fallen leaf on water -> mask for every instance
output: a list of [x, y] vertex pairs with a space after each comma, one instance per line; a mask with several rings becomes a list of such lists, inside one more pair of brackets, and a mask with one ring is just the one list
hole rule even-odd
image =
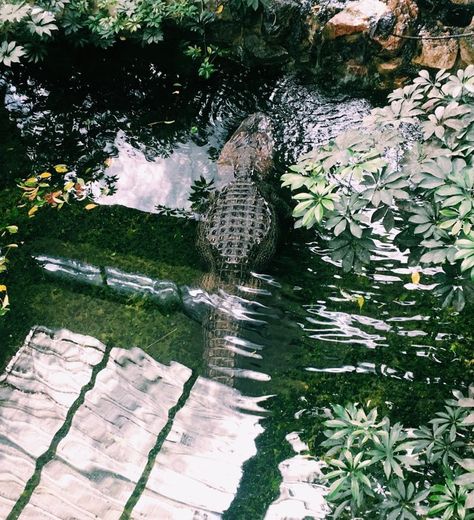
[[85, 205], [85, 210], [91, 210], [97, 207], [97, 204], [92, 203]]
[[419, 272], [418, 271], [414, 271], [413, 273], [412, 271], [411, 277], [412, 283], [416, 285], [419, 284], [420, 280], [421, 277]]
[[153, 126], [157, 124], [165, 124], [169, 125], [170, 124], [174, 124], [175, 122], [175, 120], [159, 120], [161, 121], [156, 121], [148, 123], [148, 126]]
[[54, 168], [57, 173], [64, 173], [68, 172], [68, 169], [66, 165], [62, 164], [57, 164], [59, 165], [55, 165]]

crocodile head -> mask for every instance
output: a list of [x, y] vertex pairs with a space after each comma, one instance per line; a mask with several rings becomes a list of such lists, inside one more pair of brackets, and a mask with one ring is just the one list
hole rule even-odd
[[256, 112], [245, 119], [224, 146], [217, 162], [218, 178], [231, 180], [236, 179], [245, 179], [264, 180], [269, 177], [273, 169], [273, 161], [274, 143], [272, 125], [270, 119], [264, 113]]

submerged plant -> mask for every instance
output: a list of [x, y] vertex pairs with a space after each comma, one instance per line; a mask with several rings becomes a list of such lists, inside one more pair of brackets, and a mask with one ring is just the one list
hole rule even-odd
[[332, 518], [344, 517], [379, 518], [390, 520], [416, 520], [424, 518], [463, 520], [474, 518], [474, 481], [473, 436], [474, 414], [468, 412], [465, 408], [474, 408], [474, 385], [470, 386], [467, 399], [459, 392], [453, 392], [456, 399], [447, 401], [446, 408], [430, 421], [430, 427], [422, 426], [416, 430], [407, 429], [398, 423], [391, 425], [388, 417], [378, 418], [377, 408], [367, 410], [359, 404], [351, 404], [346, 407], [333, 405], [328, 418], [324, 423], [326, 440], [320, 445], [327, 449], [323, 457], [327, 464], [324, 478], [329, 484], [327, 499], [334, 506]]
[[[294, 191], [296, 227], [316, 228], [327, 238], [333, 259], [341, 262], [344, 270], [361, 270], [370, 264], [371, 251], [375, 248], [374, 225], [379, 222], [388, 233], [396, 227], [401, 230], [395, 240], [400, 249], [409, 251], [409, 264], [440, 265], [446, 270], [445, 281], [439, 285], [438, 292], [443, 298], [443, 306], [453, 305], [460, 309], [465, 305], [465, 288], [474, 282], [474, 65], [453, 74], [440, 70], [433, 79], [425, 70], [409, 85], [393, 92], [386, 107], [373, 109], [360, 130], [349, 130], [305, 156], [282, 177], [282, 185]], [[454, 278], [449, 265], [457, 268]]]

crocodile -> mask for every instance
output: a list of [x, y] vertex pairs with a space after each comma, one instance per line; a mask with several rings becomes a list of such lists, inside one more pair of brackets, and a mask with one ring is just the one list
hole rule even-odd
[[217, 162], [218, 181], [227, 180], [227, 184], [210, 202], [208, 210], [200, 221], [198, 227], [197, 245], [210, 271], [205, 275], [202, 285], [207, 292], [224, 294], [227, 301], [227, 311], [224, 305], [213, 305], [203, 321], [204, 337], [204, 355], [207, 367], [207, 376], [233, 387], [235, 371], [235, 355], [231, 339], [238, 335], [240, 323], [230, 311], [233, 299], [241, 304], [244, 299], [237, 297], [240, 287], [258, 289], [258, 279], [251, 276], [251, 272], [265, 265], [274, 254], [277, 240], [277, 226], [274, 206], [268, 194], [267, 183], [274, 167], [273, 158], [274, 142], [271, 122], [265, 114], [255, 113], [245, 119], [224, 146]]

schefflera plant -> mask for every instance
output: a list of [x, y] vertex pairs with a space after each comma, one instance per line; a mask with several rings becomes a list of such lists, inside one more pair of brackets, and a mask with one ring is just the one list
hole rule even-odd
[[443, 296], [443, 305], [462, 309], [465, 303], [465, 292], [471, 290], [474, 277], [474, 65], [451, 75], [442, 69], [433, 77], [423, 70], [413, 82], [389, 95], [389, 105], [372, 110], [359, 129], [346, 131], [327, 144], [319, 147], [303, 157], [282, 176], [282, 185], [290, 188], [297, 203], [293, 213], [296, 227], [316, 228], [326, 239], [333, 259], [342, 262], [343, 269], [360, 271], [370, 264], [371, 251], [375, 249], [374, 224], [380, 224], [388, 232], [396, 227], [400, 231], [394, 240], [402, 250], [409, 249], [409, 265], [441, 265], [445, 271], [437, 276], [437, 292]]
[[73, 45], [80, 46], [91, 44], [101, 48], [108, 48], [119, 40], [130, 40], [145, 45], [157, 43], [163, 40], [163, 25], [170, 21], [182, 26], [193, 28], [203, 15], [202, 5], [192, 0], [98, 0], [94, 2], [83, 0], [10, 0], [0, 2], [0, 63], [8, 67], [15, 63], [26, 61], [37, 62], [45, 58], [48, 50], [48, 44], [60, 35], [65, 36]]
[[456, 399], [447, 401], [444, 411], [438, 413], [427, 425], [415, 430], [405, 428], [399, 423], [391, 425], [388, 417], [380, 418], [376, 407], [368, 410], [359, 404], [351, 404], [347, 406], [333, 405], [331, 410], [326, 412], [329, 417], [324, 423], [326, 440], [321, 444], [326, 450], [323, 457], [327, 464], [324, 479], [329, 485], [327, 500], [333, 505], [332, 518], [377, 518], [389, 520], [416, 520], [428, 518], [447, 520], [468, 520], [474, 518], [474, 468], [473, 449], [474, 403], [474, 386], [470, 386], [468, 398], [458, 392], [453, 392]]

